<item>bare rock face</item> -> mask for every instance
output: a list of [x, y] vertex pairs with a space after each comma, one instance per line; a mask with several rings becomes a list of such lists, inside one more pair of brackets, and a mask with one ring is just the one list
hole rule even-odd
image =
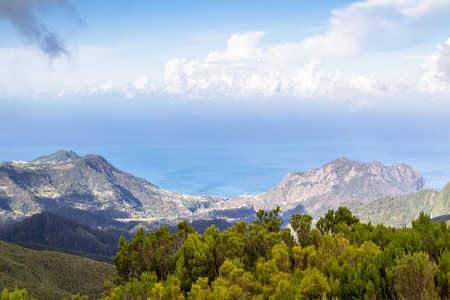
[[[40, 157], [31, 162], [19, 161], [8, 162], [0, 164], [0, 223], [11, 220], [19, 220], [23, 218], [45, 210], [56, 211], [67, 209], [93, 212], [97, 212], [111, 219], [123, 221], [139, 221], [148, 222], [164, 220], [168, 223], [175, 222], [182, 218], [197, 219], [204, 218], [204, 215], [214, 215], [224, 212], [229, 214], [234, 212], [234, 208], [225, 207], [227, 198], [222, 197], [195, 195], [188, 195], [160, 189], [150, 182], [122, 171], [109, 164], [103, 157], [96, 155], [87, 155], [82, 157], [71, 151], [60, 151], [48, 156]], [[250, 206], [249, 215], [254, 212]]]
[[387, 167], [378, 162], [364, 163], [349, 160], [344, 157], [330, 162], [317, 169], [313, 169], [307, 172], [295, 172], [287, 174], [279, 184], [267, 192], [253, 197], [251, 200], [240, 197], [233, 198], [229, 202], [251, 202], [256, 210], [261, 209], [271, 209], [279, 205], [285, 211], [301, 206], [308, 212], [323, 208], [335, 206], [347, 201], [360, 201], [365, 202], [378, 197], [389, 195], [400, 195], [413, 193], [425, 188], [425, 182], [422, 176], [412, 168], [404, 164]]
[[288, 174], [277, 186], [262, 194], [254, 196], [238, 196], [229, 200], [224, 197], [189, 195], [160, 189], [150, 182], [122, 171], [109, 164], [103, 157], [96, 155], [88, 155], [81, 157], [71, 151], [60, 151], [48, 156], [44, 156], [30, 162], [14, 161], [0, 164], [0, 222], [18, 219], [46, 210], [55, 211], [66, 209], [96, 212], [111, 219], [121, 221], [158, 222], [162, 220], [167, 223], [176, 222], [181, 219], [213, 219], [218, 217], [230, 219], [239, 219], [250, 217], [259, 209], [269, 210], [279, 206], [287, 214], [295, 212], [319, 213], [325, 209], [335, 207], [347, 201], [357, 201], [366, 202], [378, 197], [409, 194], [425, 188], [425, 182], [420, 174], [405, 164], [387, 167], [377, 162], [367, 164], [341, 158], [328, 163], [317, 169], [313, 169], [307, 172], [295, 172]]

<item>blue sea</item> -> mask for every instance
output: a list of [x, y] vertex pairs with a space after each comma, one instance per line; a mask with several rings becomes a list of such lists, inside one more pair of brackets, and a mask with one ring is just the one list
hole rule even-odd
[[[81, 155], [98, 154], [104, 157], [117, 168], [150, 181], [161, 188], [189, 194], [232, 196], [247, 194], [251, 195], [265, 192], [279, 183], [286, 174], [293, 171], [307, 171], [320, 166], [336, 158], [343, 157], [363, 162], [378, 161], [388, 166], [404, 163], [408, 164], [423, 175], [429, 188], [440, 190], [450, 179], [450, 143], [445, 142], [419, 143], [415, 141], [364, 141], [334, 140], [330, 139], [320, 140], [310, 139], [295, 143], [274, 143], [248, 144], [244, 143], [226, 144], [141, 145], [131, 146], [76, 146], [70, 149]], [[31, 160], [39, 156], [50, 154], [59, 150], [68, 150], [64, 145], [40, 146], [0, 147], [0, 161], [19, 160]]]
[[418, 108], [405, 101], [403, 106], [396, 109], [350, 111], [344, 103], [291, 101], [290, 107], [286, 105], [286, 99], [218, 99], [208, 100], [156, 99], [112, 100], [106, 97], [101, 99], [84, 98], [57, 100], [39, 99], [23, 103], [25, 108], [0, 120], [0, 161], [19, 160], [29, 160], [61, 150], [73, 150], [80, 155], [93, 154], [101, 155], [117, 168], [148, 180], [161, 188], [189, 194], [221, 195], [228, 197], [245, 194], [258, 194], [266, 191], [278, 184], [287, 173], [294, 171], [306, 171], [317, 168], [330, 161], [342, 157], [367, 163], [377, 161], [388, 166], [406, 163], [423, 175], [429, 188], [440, 190], [450, 179], [450, 109], [446, 105], [427, 112], [431, 105], [425, 104]]

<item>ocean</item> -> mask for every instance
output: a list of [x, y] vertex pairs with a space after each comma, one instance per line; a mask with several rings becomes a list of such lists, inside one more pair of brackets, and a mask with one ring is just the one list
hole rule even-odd
[[[188, 194], [217, 195], [229, 197], [246, 194], [250, 195], [262, 193], [277, 185], [287, 173], [295, 171], [307, 171], [313, 168], [317, 168], [330, 161], [342, 157], [367, 163], [377, 161], [388, 166], [404, 163], [412, 167], [424, 176], [428, 188], [440, 190], [450, 179], [450, 143], [445, 141], [419, 142], [413, 140], [401, 141], [334, 139], [305, 139], [294, 143], [245, 143], [160, 145], [92, 146], [75, 146], [71, 149], [80, 155], [93, 154], [101, 155], [117, 168], [150, 181], [161, 188]], [[66, 145], [58, 146], [43, 146], [0, 147], [0, 161], [19, 160], [31, 160], [39, 156], [50, 154], [59, 150], [69, 150]]]

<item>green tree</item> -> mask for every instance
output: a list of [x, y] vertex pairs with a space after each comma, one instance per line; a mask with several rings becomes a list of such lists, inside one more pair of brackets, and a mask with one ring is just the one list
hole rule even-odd
[[211, 296], [212, 292], [210, 287], [208, 284], [208, 278], [204, 277], [200, 277], [194, 285], [193, 284], [191, 290], [188, 294], [188, 299], [191, 300], [204, 300], [211, 299]]
[[206, 229], [204, 235], [203, 233], [202, 241], [206, 251], [208, 268], [209, 270], [209, 279], [211, 283], [218, 275], [220, 267], [223, 262], [223, 258], [219, 254], [219, 250], [218, 246], [219, 242], [219, 235], [220, 237], [219, 229], [213, 225]]
[[431, 221], [430, 216], [425, 214], [423, 211], [420, 214], [418, 219], [412, 221], [412, 227], [421, 237], [422, 242], [422, 246], [421, 250], [427, 252], [433, 260], [437, 260], [440, 256], [441, 250], [445, 248], [446, 240], [448, 238], [447, 233], [446, 227], [441, 227], [439, 223]]
[[353, 216], [350, 210], [345, 207], [339, 207], [337, 211], [332, 210], [328, 210], [327, 214], [323, 217], [320, 218], [316, 225], [318, 229], [322, 234], [327, 233], [331, 235], [339, 232], [342, 233], [346, 233], [350, 232], [354, 224], [359, 223], [359, 219]]
[[141, 274], [140, 278], [133, 278], [127, 282], [119, 284], [115, 287], [111, 287], [107, 282], [105, 285], [105, 291], [102, 295], [102, 299], [107, 300], [137, 299], [146, 299], [152, 295], [153, 289], [157, 283], [158, 278], [155, 272], [149, 273], [145, 272]]
[[257, 217], [258, 219], [254, 221], [254, 224], [265, 228], [270, 232], [278, 233], [284, 221], [281, 219], [280, 214], [281, 216], [281, 211], [279, 206], [278, 206], [274, 209], [273, 209], [268, 212], [263, 210], [259, 210], [257, 213]]
[[313, 268], [314, 269], [307, 269], [303, 272], [299, 287], [301, 295], [306, 299], [316, 299], [321, 298], [325, 295], [326, 296], [331, 294], [331, 288], [329, 283], [325, 275], [317, 269]]
[[438, 294], [435, 285], [435, 279], [438, 272], [438, 267], [429, 258], [428, 254], [422, 252], [418, 252], [413, 254], [408, 254], [400, 259], [396, 260], [396, 265], [389, 269], [387, 272], [388, 279], [392, 288], [393, 295], [401, 299], [416, 299], [418, 300], [423, 298], [434, 299], [438, 299]]
[[183, 292], [189, 292], [191, 287], [198, 279], [200, 277], [214, 278], [215, 270], [214, 266], [209, 263], [211, 262], [210, 251], [208, 245], [202, 242], [202, 236], [196, 232], [195, 232], [188, 235], [188, 236], [181, 248], [175, 256], [176, 264], [176, 269], [175, 274], [181, 281], [181, 288]]
[[440, 294], [443, 299], [450, 299], [450, 252], [446, 250], [442, 254], [439, 259], [439, 271], [437, 277], [437, 278], [439, 285], [440, 290]]
[[292, 228], [296, 234], [296, 237], [298, 242], [301, 247], [305, 247], [309, 245], [311, 235], [311, 231], [312, 221], [313, 220], [312, 216], [305, 214], [293, 214], [290, 220], [290, 224]]
[[156, 231], [147, 233], [144, 239], [144, 260], [149, 269], [156, 272], [159, 279], [165, 280], [169, 274], [173, 271], [173, 267], [172, 256], [174, 255], [175, 249], [173, 240], [173, 236], [169, 232], [167, 226], [165, 226], [156, 230]]
[[[28, 299], [27, 294], [28, 294], [26, 289], [17, 290], [17, 286], [13, 292], [9, 292], [8, 289], [5, 288], [1, 294], [1, 300], [26, 300]], [[32, 298], [30, 299], [35, 299], [33, 298]]]

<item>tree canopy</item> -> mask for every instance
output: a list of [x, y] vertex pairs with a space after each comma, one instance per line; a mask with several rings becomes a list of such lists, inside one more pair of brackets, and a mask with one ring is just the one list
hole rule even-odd
[[185, 222], [179, 224], [177, 233], [171, 235], [165, 226], [151, 233], [139, 230], [132, 241], [120, 240], [119, 251], [114, 259], [117, 271], [113, 283], [106, 283], [103, 299], [300, 299], [450, 299], [450, 254], [447, 250], [450, 246], [450, 229], [444, 222], [438, 223], [430, 221], [430, 217], [422, 213], [412, 224], [412, 228], [393, 228], [382, 225], [362, 224], [348, 209], [341, 207], [337, 211], [329, 210], [325, 216], [318, 220], [314, 229], [312, 216], [304, 214], [293, 214], [290, 220], [291, 229], [282, 227], [281, 212], [279, 208], [269, 211], [259, 210], [256, 220], [250, 223], [241, 221], [221, 233], [213, 224], [202, 236]]

